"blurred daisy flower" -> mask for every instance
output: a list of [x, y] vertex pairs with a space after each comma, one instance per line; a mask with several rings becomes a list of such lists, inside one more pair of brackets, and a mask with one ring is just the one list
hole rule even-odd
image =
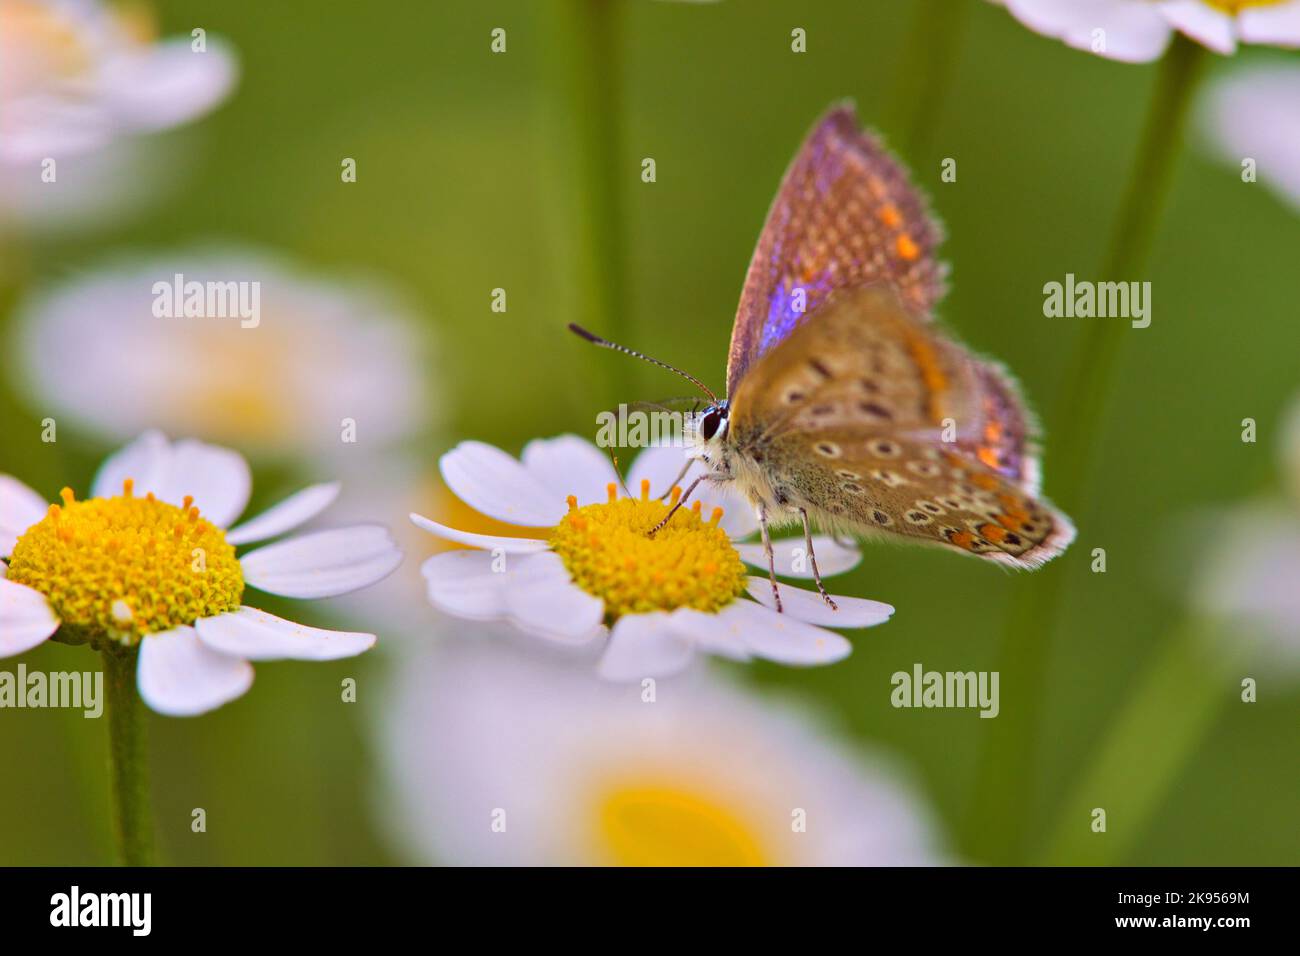
[[1261, 44], [1283, 47], [1300, 47], [1300, 0], [1091, 0], [992, 0], [1003, 3], [1016, 19], [1036, 32], [1062, 40], [1070, 46], [1119, 61], [1144, 62], [1160, 58], [1174, 31], [1179, 31], [1204, 46], [1221, 54], [1234, 54], [1238, 43]]
[[139, 4], [114, 4], [91, 0], [0, 0], [0, 164], [27, 164], [98, 149], [123, 135], [174, 127], [208, 112], [225, 98], [236, 80], [234, 55], [218, 39], [204, 35], [156, 40]]
[[316, 278], [266, 253], [247, 250], [198, 250], [117, 261], [37, 293], [19, 304], [14, 327], [16, 369], [33, 409], [121, 441], [150, 427], [236, 445], [258, 456], [322, 458], [332, 464], [360, 447], [372, 452], [427, 428], [434, 401], [426, 384], [424, 349], [414, 330], [413, 312], [389, 290], [375, 283]]
[[1201, 527], [1197, 541], [1214, 540], [1217, 546], [1209, 550], [1193, 579], [1192, 602], [1200, 612], [1232, 624], [1233, 643], [1244, 643], [1271, 662], [1300, 674], [1300, 399], [1295, 400], [1285, 421], [1281, 453], [1287, 494], [1275, 500], [1256, 500], [1205, 520], [1213, 529], [1209, 538]]
[[458, 865], [625, 865], [629, 866], [834, 865], [932, 865], [947, 862], [934, 848], [929, 810], [895, 768], [828, 735], [806, 714], [785, 702], [736, 689], [703, 669], [658, 691], [599, 682], [538, 646], [508, 649], [496, 642], [456, 638], [418, 649], [404, 648], [402, 666], [394, 671], [395, 688], [376, 717], [387, 784], [381, 815], [398, 850], [419, 862]]
[[1300, 65], [1280, 62], [1254, 65], [1234, 72], [1215, 83], [1206, 99], [1203, 124], [1212, 149], [1227, 162], [1238, 166], [1247, 158], [1254, 160], [1259, 179], [1295, 207], [1300, 210]]
[[[530, 442], [520, 460], [481, 442], [464, 442], [441, 458], [442, 477], [453, 493], [477, 511], [513, 525], [534, 529], [531, 536], [488, 535], [461, 530], [413, 513], [414, 523], [440, 537], [477, 549], [434, 555], [421, 567], [435, 608], [471, 620], [508, 620], [523, 631], [562, 642], [587, 643], [608, 630], [611, 637], [598, 667], [602, 676], [621, 681], [670, 674], [684, 669], [698, 650], [742, 661], [757, 657], [794, 665], [826, 664], [847, 657], [852, 645], [827, 627], [860, 628], [884, 623], [894, 611], [888, 604], [851, 597], [834, 596], [838, 609], [831, 609], [817, 593], [787, 586], [780, 589], [784, 613], [777, 613], [769, 579], [747, 575], [745, 563], [767, 568], [762, 545], [735, 542], [753, 534], [758, 525], [750, 507], [725, 489], [706, 489], [652, 538], [647, 533], [663, 519], [682, 491], [674, 486], [669, 502], [651, 496], [651, 489], [665, 492], [686, 464], [681, 449], [647, 448], [630, 469], [629, 484], [640, 496], [620, 496], [618, 476], [603, 452], [575, 435]], [[842, 573], [858, 563], [859, 552], [820, 535], [813, 540], [822, 576]], [[774, 541], [778, 569], [784, 575], [812, 577], [803, 537]], [[702, 473], [697, 462], [685, 476], [688, 481]]]
[[390, 574], [402, 555], [382, 526], [365, 525], [306, 533], [236, 556], [236, 546], [277, 537], [320, 514], [338, 494], [337, 484], [312, 485], [244, 523], [226, 530], [245, 508], [251, 487], [248, 465], [235, 451], [190, 440], [171, 443], [157, 431], [148, 432], [107, 459], [98, 472], [88, 499], [78, 501], [70, 487], [61, 492], [62, 504], [47, 505], [40, 495], [12, 477], [0, 475], [0, 554], [9, 557], [0, 567], [0, 657], [24, 653], [53, 635], [68, 643], [87, 643], [107, 653], [138, 647], [137, 681], [141, 697], [154, 711], [178, 717], [207, 712], [245, 693], [254, 679], [250, 660], [294, 659], [327, 660], [357, 655], [375, 645], [375, 635], [309, 628], [242, 604], [246, 586], [291, 598], [322, 598], [366, 587]]

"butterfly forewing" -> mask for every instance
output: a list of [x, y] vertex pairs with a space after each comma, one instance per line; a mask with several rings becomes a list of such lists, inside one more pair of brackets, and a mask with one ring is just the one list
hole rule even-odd
[[835, 290], [883, 279], [895, 286], [909, 308], [925, 316], [942, 295], [944, 270], [933, 256], [942, 234], [923, 197], [912, 187], [902, 166], [871, 136], [859, 128], [851, 105], [833, 107], [813, 128], [784, 177], [749, 266], [733, 330], [727, 373], [727, 391], [731, 396], [751, 365], [812, 316], [825, 298]]

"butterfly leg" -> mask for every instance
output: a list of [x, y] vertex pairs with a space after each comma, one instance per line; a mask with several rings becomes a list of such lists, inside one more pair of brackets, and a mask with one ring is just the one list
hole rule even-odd
[[805, 509], [799, 508], [800, 514], [802, 519], [806, 548], [813, 572], [814, 579], [819, 592], [824, 600], [832, 610], [838, 610], [837, 606], [825, 588], [821, 579], [813, 546], [810, 523], [809, 518]]
[[783, 613], [783, 607], [776, 578], [774, 551], [771, 541], [768, 527], [766, 505], [760, 504], [758, 510], [758, 516], [763, 546], [768, 561], [769, 573], [775, 604], [775, 608], [778, 613]]
[[704, 480], [704, 476], [700, 476], [695, 479], [677, 501], [669, 510], [662, 520], [658, 523], [648, 532], [647, 536], [652, 537], [660, 530], [666, 526], [676, 512], [687, 500], [696, 487]]

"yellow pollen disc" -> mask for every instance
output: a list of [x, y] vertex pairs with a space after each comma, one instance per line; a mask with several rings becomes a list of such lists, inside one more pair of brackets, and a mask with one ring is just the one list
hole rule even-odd
[[664, 519], [670, 505], [650, 499], [647, 488], [640, 499], [623, 498], [571, 509], [551, 532], [550, 545], [580, 588], [605, 602], [607, 624], [624, 615], [689, 608], [714, 613], [745, 592], [746, 570], [725, 532], [717, 525], [723, 511], [715, 509], [710, 521], [702, 519], [698, 500], [693, 509], [678, 509], [669, 523], [650, 538], [648, 532]]
[[1203, 0], [1208, 6], [1222, 11], [1231, 15], [1235, 15], [1250, 7], [1266, 7], [1275, 5], [1288, 0]]
[[46, 516], [20, 536], [11, 554], [8, 578], [43, 593], [66, 629], [87, 640], [108, 639], [132, 645], [147, 633], [157, 633], [240, 607], [244, 583], [234, 547], [227, 542], [222, 531], [200, 516], [188, 497], [185, 510], [153, 498], [134, 498], [129, 478], [123, 496], [76, 501], [71, 489], [62, 490], [62, 505], [51, 505]]
[[768, 856], [743, 817], [715, 799], [673, 786], [652, 785], [640, 786], [633, 785], [614, 788], [600, 800], [596, 817], [600, 845], [613, 864], [624, 866], [759, 866], [768, 863]]

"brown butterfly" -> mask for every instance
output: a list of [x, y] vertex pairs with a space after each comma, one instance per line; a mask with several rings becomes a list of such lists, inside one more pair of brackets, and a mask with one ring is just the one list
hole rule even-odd
[[732, 483], [755, 505], [776, 591], [769, 527], [801, 522], [816, 583], [828, 603], [812, 549], [811, 524], [837, 533], [879, 535], [931, 544], [1018, 568], [1035, 568], [1064, 551], [1075, 535], [1069, 519], [1040, 497], [1033, 423], [1014, 383], [998, 365], [974, 355], [935, 325], [930, 312], [943, 294], [945, 268], [933, 257], [942, 232], [899, 163], [871, 136], [859, 129], [852, 106], [839, 104], [817, 122], [784, 177], [750, 264], [733, 329], [727, 372], [727, 397], [720, 400], [695, 377], [571, 325], [581, 336], [681, 373], [707, 393], [713, 403], [692, 419], [687, 434], [689, 453], [707, 466], [701, 480]]

